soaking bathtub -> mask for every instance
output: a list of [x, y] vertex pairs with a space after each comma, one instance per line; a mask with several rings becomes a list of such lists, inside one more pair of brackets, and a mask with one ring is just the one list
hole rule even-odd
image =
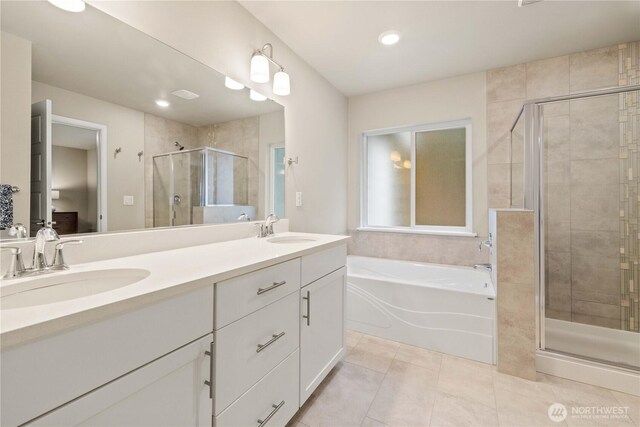
[[472, 268], [355, 256], [349, 256], [347, 263], [347, 328], [352, 330], [436, 351], [488, 363], [495, 363], [495, 291], [489, 272]]

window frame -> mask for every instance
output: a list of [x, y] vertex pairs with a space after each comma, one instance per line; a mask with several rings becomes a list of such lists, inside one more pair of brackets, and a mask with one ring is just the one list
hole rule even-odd
[[[360, 224], [357, 230], [400, 233], [423, 234], [476, 237], [477, 235], [473, 230], [473, 163], [472, 140], [472, 121], [469, 117], [457, 120], [382, 129], [363, 132], [360, 139]], [[416, 133], [427, 131], [432, 131], [465, 128], [465, 226], [450, 226], [416, 225], [415, 220], [416, 192]], [[400, 132], [411, 132], [411, 186], [410, 190], [411, 200], [411, 218], [409, 226], [392, 226], [368, 225], [368, 137], [383, 135]]]

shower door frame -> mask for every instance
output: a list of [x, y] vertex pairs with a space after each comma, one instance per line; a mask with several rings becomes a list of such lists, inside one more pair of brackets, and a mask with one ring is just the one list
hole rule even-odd
[[534, 223], [534, 231], [536, 238], [536, 257], [534, 261], [535, 269], [536, 297], [536, 332], [537, 350], [550, 354], [570, 357], [600, 365], [628, 370], [628, 367], [621, 366], [613, 362], [601, 360], [594, 360], [582, 355], [565, 353], [547, 349], [545, 343], [545, 294], [544, 290], [545, 274], [544, 250], [545, 246], [544, 231], [544, 182], [542, 174], [542, 170], [544, 163], [544, 127], [543, 106], [552, 103], [609, 95], [622, 94], [627, 92], [640, 91], [640, 85], [628, 85], [574, 93], [566, 95], [534, 99], [525, 101], [511, 128], [512, 133], [519, 121], [524, 118], [524, 170], [523, 207], [533, 211], [536, 219]]

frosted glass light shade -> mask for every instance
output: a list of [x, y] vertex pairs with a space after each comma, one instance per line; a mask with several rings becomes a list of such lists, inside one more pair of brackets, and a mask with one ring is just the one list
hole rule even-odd
[[263, 83], [268, 82], [270, 78], [269, 73], [269, 61], [264, 56], [260, 55], [255, 55], [251, 58], [250, 73], [250, 79], [255, 82], [259, 83]]
[[84, 0], [47, 0], [52, 4], [57, 7], [70, 12], [80, 12], [84, 11], [86, 6]]
[[286, 96], [290, 94], [290, 79], [288, 74], [283, 71], [278, 71], [274, 76], [273, 90], [274, 94], [282, 96]]
[[267, 97], [252, 89], [250, 91], [250, 99], [254, 101], [264, 101], [268, 98]]

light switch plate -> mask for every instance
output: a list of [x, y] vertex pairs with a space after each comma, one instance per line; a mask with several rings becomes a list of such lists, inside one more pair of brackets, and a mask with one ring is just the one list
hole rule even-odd
[[134, 196], [129, 196], [125, 195], [124, 197], [123, 195], [123, 205], [128, 206], [133, 206], [134, 204]]
[[302, 192], [296, 192], [296, 207], [301, 207], [302, 205]]

